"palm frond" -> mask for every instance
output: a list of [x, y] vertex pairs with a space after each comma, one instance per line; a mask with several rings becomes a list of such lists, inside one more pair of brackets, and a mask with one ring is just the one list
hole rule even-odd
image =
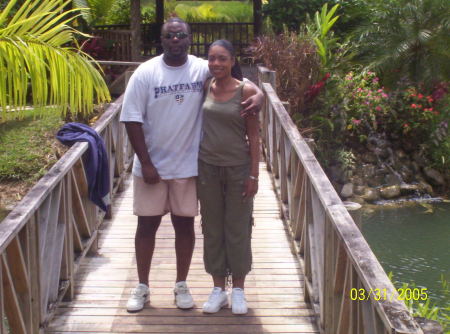
[[73, 0], [72, 3], [74, 9], [79, 9], [80, 11], [81, 15], [86, 22], [91, 23], [93, 19], [90, 8], [89, 7], [87, 0]]
[[86, 0], [88, 5], [91, 10], [93, 21], [92, 23], [97, 24], [101, 24], [107, 16], [110, 10], [111, 10], [111, 6], [113, 1], [109, 0]]
[[[386, 76], [398, 79], [404, 76], [408, 77], [412, 81], [425, 83], [434, 81], [447, 80], [450, 73], [448, 71], [450, 59], [448, 50], [450, 32], [449, 27], [450, 3], [446, 0], [388, 0], [380, 2], [376, 0], [368, 5], [373, 8], [370, 9], [367, 22], [362, 23], [356, 33], [357, 41], [360, 46], [359, 58], [363, 63], [383, 72]], [[441, 55], [436, 57], [431, 55]]]
[[[6, 73], [0, 77], [0, 122], [19, 116], [11, 110], [19, 110], [31, 103], [38, 108], [47, 105], [56, 105], [63, 114], [67, 112], [87, 114], [93, 111], [93, 103], [101, 103], [110, 100], [108, 89], [97, 66], [90, 56], [71, 46], [76, 44], [75, 35], [83, 35], [67, 24], [79, 15], [67, 15], [76, 10], [63, 11], [69, 1], [55, 0], [27, 0], [24, 4], [4, 27], [0, 29], [0, 73]], [[4, 12], [0, 20], [3, 16], [8, 17]]]

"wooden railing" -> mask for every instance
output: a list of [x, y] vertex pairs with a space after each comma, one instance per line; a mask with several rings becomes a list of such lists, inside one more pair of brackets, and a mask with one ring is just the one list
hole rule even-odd
[[[232, 42], [238, 56], [247, 56], [245, 49], [250, 45], [254, 37], [254, 23], [190, 23], [192, 34], [192, 41], [190, 53], [200, 57], [206, 57], [208, 48], [211, 43], [218, 39], [226, 39]], [[129, 42], [131, 35], [128, 25], [103, 25], [95, 27], [93, 34], [104, 39], [107, 44], [114, 44], [114, 51], [119, 55], [112, 59], [125, 61], [131, 59], [131, 54], [128, 48], [130, 47]], [[146, 58], [154, 56], [162, 53], [162, 49], [160, 43], [160, 25], [155, 23], [150, 24], [141, 24], [142, 48], [142, 55]], [[125, 33], [129, 35], [125, 38]], [[130, 58], [122, 58], [126, 56]]]
[[[313, 305], [321, 332], [328, 334], [362, 334], [423, 333], [420, 328], [411, 316], [404, 304], [358, 228], [344, 206], [308, 145], [299, 132], [274, 90], [275, 73], [264, 68], [259, 67], [259, 79], [260, 85], [266, 96], [265, 108], [261, 115], [263, 147], [268, 166], [271, 170], [285, 221], [293, 240], [293, 249], [303, 266], [305, 277], [305, 300]], [[358, 289], [357, 298], [351, 299], [351, 289]]]
[[[6, 326], [10, 333], [23, 333], [32, 334], [39, 333], [52, 316], [52, 312], [60, 300], [72, 298], [74, 293], [74, 276], [81, 260], [87, 253], [96, 249], [99, 225], [103, 220], [105, 214], [88, 199], [88, 191], [83, 162], [83, 157], [88, 148], [88, 144], [84, 142], [73, 145], [42, 179], [38, 182], [15, 208], [0, 224], [0, 291], [0, 333], [7, 333]], [[119, 120], [122, 97], [112, 104], [95, 124], [94, 128], [104, 140], [109, 159], [110, 175], [110, 199], [115, 192], [121, 191], [122, 181], [131, 162], [131, 149], [123, 126]]]

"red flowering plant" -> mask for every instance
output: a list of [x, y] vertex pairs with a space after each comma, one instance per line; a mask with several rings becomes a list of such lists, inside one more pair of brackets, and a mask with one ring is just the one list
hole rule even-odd
[[391, 131], [404, 136], [411, 137], [419, 141], [425, 141], [433, 137], [433, 134], [443, 121], [448, 121], [449, 115], [448, 105], [445, 101], [448, 93], [447, 85], [443, 82], [434, 87], [432, 91], [428, 93], [421, 89], [413, 86], [408, 86], [404, 89], [400, 89], [393, 94], [391, 98], [392, 111], [391, 120], [392, 126]]
[[365, 141], [370, 133], [384, 131], [386, 127], [386, 121], [389, 117], [390, 111], [389, 97], [384, 88], [380, 86], [379, 79], [374, 72], [368, 71], [364, 71], [360, 73], [350, 72], [343, 78], [337, 78], [336, 91], [338, 95], [333, 98], [337, 98], [337, 102], [335, 110], [332, 116], [335, 120], [339, 118], [342, 126], [341, 129], [352, 137], [358, 137], [360, 141]]

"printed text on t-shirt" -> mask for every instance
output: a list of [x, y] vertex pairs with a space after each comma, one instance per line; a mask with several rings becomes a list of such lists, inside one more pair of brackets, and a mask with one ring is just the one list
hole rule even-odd
[[154, 90], [154, 98], [156, 99], [160, 97], [161, 97], [178, 93], [199, 92], [203, 92], [203, 84], [202, 80], [197, 82], [187, 83], [182, 83], [165, 86], [155, 87]]

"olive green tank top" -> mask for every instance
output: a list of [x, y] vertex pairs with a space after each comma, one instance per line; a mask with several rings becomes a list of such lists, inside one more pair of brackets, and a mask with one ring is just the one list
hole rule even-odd
[[203, 130], [199, 154], [199, 159], [209, 164], [220, 166], [236, 166], [250, 163], [249, 146], [246, 134], [245, 118], [240, 115], [244, 82], [241, 82], [234, 96], [228, 100], [223, 102], [215, 101], [211, 93], [211, 85], [214, 79], [212, 79], [208, 88], [208, 93], [202, 106], [203, 120]]

